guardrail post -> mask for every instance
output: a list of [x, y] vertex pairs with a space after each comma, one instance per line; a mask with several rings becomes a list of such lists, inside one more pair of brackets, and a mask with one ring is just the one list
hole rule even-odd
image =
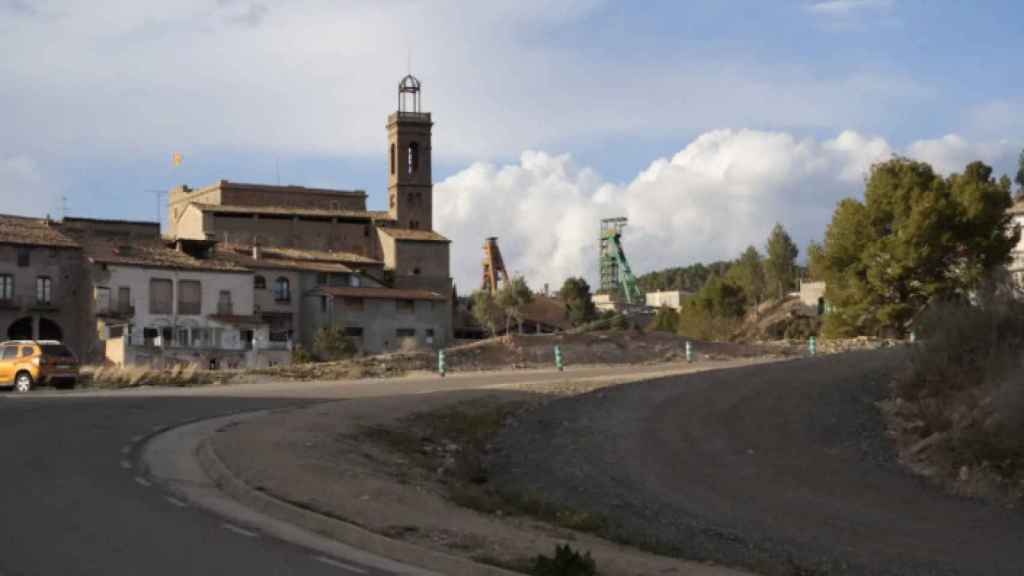
[[555, 344], [554, 351], [555, 363], [558, 370], [563, 372], [564, 366], [562, 354], [559, 346]]
[[809, 339], [809, 353], [812, 357], [816, 355], [816, 337], [812, 335]]
[[446, 365], [445, 354], [444, 350], [439, 350], [438, 355], [438, 371], [441, 377], [445, 377], [446, 373]]
[[685, 350], [686, 360], [689, 364], [693, 362], [693, 350], [692, 345], [690, 341], [686, 341], [685, 346]]

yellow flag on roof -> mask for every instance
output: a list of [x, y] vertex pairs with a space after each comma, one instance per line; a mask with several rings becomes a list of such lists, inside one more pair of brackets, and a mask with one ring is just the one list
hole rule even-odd
[[173, 164], [176, 168], [177, 167], [181, 165], [183, 160], [183, 157], [181, 153], [174, 153], [172, 157]]

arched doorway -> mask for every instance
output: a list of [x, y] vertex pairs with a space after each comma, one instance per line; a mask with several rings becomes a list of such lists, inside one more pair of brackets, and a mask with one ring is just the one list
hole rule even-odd
[[7, 335], [8, 339], [15, 340], [27, 340], [31, 339], [50, 340], [63, 340], [63, 332], [59, 324], [52, 320], [47, 318], [39, 318], [38, 329], [38, 335], [34, 335], [33, 324], [33, 317], [24, 317], [15, 321], [9, 326]]
[[28, 340], [33, 338], [33, 321], [32, 317], [23, 317], [12, 323], [9, 327], [7, 337], [12, 340]]
[[43, 340], [63, 340], [62, 330], [57, 323], [47, 318], [40, 318], [39, 323], [39, 332], [38, 339]]

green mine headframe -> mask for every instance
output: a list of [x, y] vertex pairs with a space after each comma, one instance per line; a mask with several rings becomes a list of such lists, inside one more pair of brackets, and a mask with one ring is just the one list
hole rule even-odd
[[622, 229], [627, 225], [627, 217], [601, 219], [600, 244], [600, 288], [599, 292], [620, 297], [628, 304], [642, 305], [644, 300], [630, 267], [622, 246], [621, 237]]

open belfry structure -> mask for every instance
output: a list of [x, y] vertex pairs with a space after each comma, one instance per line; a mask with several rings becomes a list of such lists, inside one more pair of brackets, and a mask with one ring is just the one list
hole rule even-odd
[[431, 114], [421, 110], [421, 82], [409, 74], [398, 84], [398, 109], [387, 117], [387, 210], [368, 210], [365, 191], [238, 183], [224, 180], [202, 188], [176, 187], [168, 197], [169, 238], [179, 249], [197, 257], [219, 260], [254, 272], [254, 316], [267, 325], [270, 337], [279, 341], [284, 338], [310, 346], [317, 330], [326, 325], [342, 326], [362, 350], [376, 352], [411, 345], [440, 347], [450, 339], [452, 282], [449, 264], [449, 240], [432, 229], [433, 184], [432, 179]]

